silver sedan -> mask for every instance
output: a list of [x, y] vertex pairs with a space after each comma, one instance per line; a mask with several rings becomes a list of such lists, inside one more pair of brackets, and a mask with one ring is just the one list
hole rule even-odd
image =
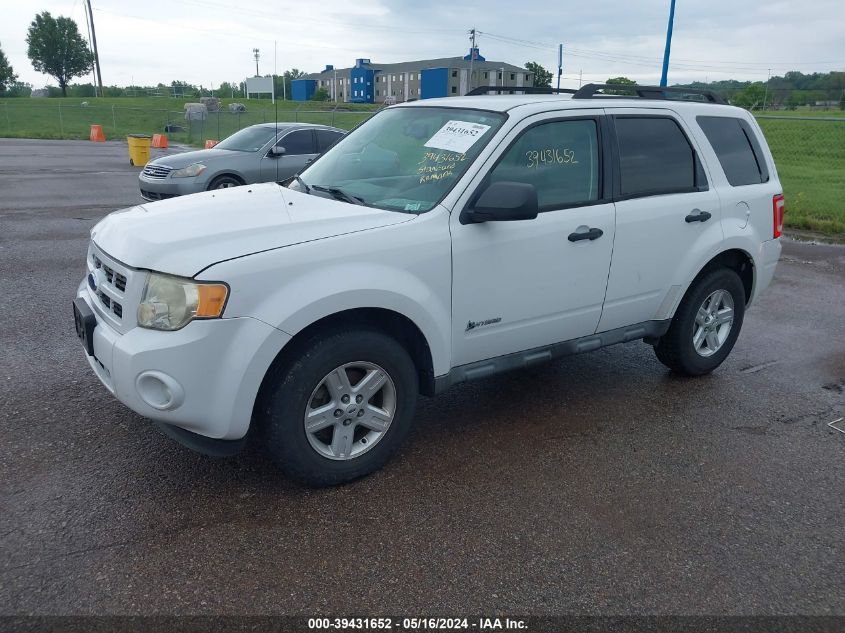
[[315, 124], [266, 123], [244, 128], [217, 144], [215, 148], [170, 155], [150, 161], [139, 176], [139, 186], [142, 197], [147, 200], [158, 200], [186, 194], [259, 182], [281, 181], [295, 175], [346, 133], [342, 130]]

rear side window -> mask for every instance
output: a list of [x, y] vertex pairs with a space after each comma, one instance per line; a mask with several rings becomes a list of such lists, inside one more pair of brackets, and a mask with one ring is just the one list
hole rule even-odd
[[319, 154], [325, 151], [339, 139], [343, 136], [341, 133], [330, 130], [316, 130], [317, 142], [317, 150]]
[[706, 180], [696, 155], [685, 134], [673, 119], [665, 117], [617, 116], [615, 120], [620, 162], [620, 194], [629, 197], [687, 192], [706, 189]]
[[313, 134], [311, 130], [300, 130], [289, 133], [276, 144], [285, 148], [287, 155], [300, 155], [317, 153], [315, 149]]
[[747, 122], [737, 118], [725, 117], [700, 116], [696, 119], [714, 150], [729, 182], [733, 186], [739, 186], [762, 183], [768, 181], [768, 172], [756, 137]]

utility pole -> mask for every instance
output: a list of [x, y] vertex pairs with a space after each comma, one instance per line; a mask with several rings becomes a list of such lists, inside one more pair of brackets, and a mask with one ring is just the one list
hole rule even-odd
[[473, 63], [475, 55], [476, 41], [476, 30], [474, 26], [469, 32], [471, 44], [470, 57], [469, 80], [469, 90], [471, 91], [473, 88]]
[[668, 24], [666, 41], [660, 86], [663, 87], [667, 87], [668, 72], [673, 26], [676, 0], [671, 0], [669, 20]]
[[101, 74], [96, 37], [93, 14], [91, 4], [91, 0], [86, 0], [89, 22], [90, 20], [90, 26], [93, 49], [96, 74], [96, 79], [99, 89], [99, 93], [102, 98], [103, 94], [103, 84]]
[[582, 69], [579, 69], [579, 88], [583, 87], [582, 86]]
[[559, 46], [558, 72], [557, 83], [557, 88], [559, 91], [560, 87], [561, 79], [563, 67], [563, 46], [562, 42]]
[[764, 97], [762, 109], [763, 110], [765, 111], [766, 107], [769, 84], [771, 76], [771, 68], [769, 68], [768, 71], [767, 81], [765, 87]]
[[258, 77], [259, 75], [259, 68], [258, 64], [260, 56], [260, 52], [258, 48], [254, 48], [252, 49], [256, 65], [256, 72], [255, 76]]

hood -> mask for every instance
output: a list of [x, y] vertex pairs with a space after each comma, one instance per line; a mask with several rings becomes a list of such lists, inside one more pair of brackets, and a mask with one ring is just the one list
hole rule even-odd
[[207, 163], [219, 158], [227, 158], [231, 159], [233, 155], [245, 155], [252, 152], [237, 152], [232, 150], [216, 149], [208, 149], [184, 152], [160, 157], [147, 163], [166, 166], [176, 169], [182, 168], [198, 162]]
[[111, 213], [92, 229], [91, 236], [96, 245], [112, 257], [131, 267], [153, 270], [191, 278], [204, 268], [224, 260], [291, 245], [410, 221], [417, 216], [354, 205], [285, 189], [274, 183], [269, 183], [205, 192], [147, 204]]

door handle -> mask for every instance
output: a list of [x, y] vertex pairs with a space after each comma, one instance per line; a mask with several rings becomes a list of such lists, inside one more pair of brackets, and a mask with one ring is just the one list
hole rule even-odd
[[698, 222], [704, 222], [708, 220], [712, 217], [711, 213], [697, 209], [693, 209], [691, 213], [685, 217], [685, 222], [689, 223]]
[[603, 235], [603, 231], [598, 228], [591, 228], [587, 231], [583, 232], [574, 232], [568, 235], [568, 241], [573, 242], [584, 240], [593, 240], [597, 239]]

